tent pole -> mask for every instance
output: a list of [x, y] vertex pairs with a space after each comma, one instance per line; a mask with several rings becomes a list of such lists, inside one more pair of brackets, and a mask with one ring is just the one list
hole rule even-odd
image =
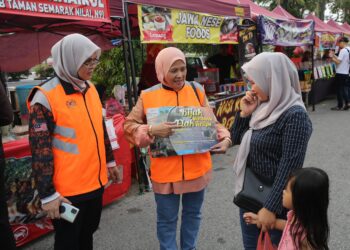
[[127, 87], [128, 102], [129, 106], [128, 108], [130, 112], [133, 106], [134, 106], [132, 96], [132, 89], [130, 81], [129, 72], [129, 66], [128, 68], [129, 63], [127, 50], [126, 35], [125, 19], [123, 17], [121, 20], [122, 28], [123, 38], [122, 42], [124, 59], [125, 75]]
[[134, 55], [131, 38], [130, 24], [128, 10], [128, 3], [126, 2], [125, 1], [124, 5], [126, 20], [126, 28], [128, 40], [128, 45], [131, 67], [131, 73], [133, 90], [133, 94], [136, 102], [136, 101], [138, 97], [137, 92], [136, 77], [135, 64]]
[[312, 65], [311, 72], [312, 70], [311, 77], [311, 93], [312, 97], [311, 95], [312, 103], [312, 111], [315, 111], [315, 95], [314, 91], [315, 93], [314, 85], [315, 81], [314, 76], [314, 45], [313, 43], [311, 47], [312, 59]]

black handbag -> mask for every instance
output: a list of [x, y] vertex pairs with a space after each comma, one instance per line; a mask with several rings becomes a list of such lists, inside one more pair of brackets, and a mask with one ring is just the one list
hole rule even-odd
[[256, 213], [262, 208], [264, 203], [272, 189], [273, 179], [260, 176], [254, 173], [248, 166], [245, 170], [245, 174], [244, 178], [243, 187], [241, 191], [235, 196], [233, 202], [239, 207], [248, 211]]

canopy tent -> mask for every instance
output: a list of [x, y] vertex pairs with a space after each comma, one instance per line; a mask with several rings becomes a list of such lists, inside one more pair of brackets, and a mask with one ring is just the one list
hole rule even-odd
[[350, 35], [350, 31], [344, 27], [337, 23], [333, 20], [329, 20], [327, 23], [327, 25], [328, 25], [338, 31], [345, 34]]
[[[239, 16], [247, 18], [250, 17], [250, 7], [245, 3], [239, 0], [203, 0], [199, 1], [183, 0], [172, 1], [166, 0], [126, 0], [126, 2], [137, 4], [147, 5], [185, 10], [194, 11], [204, 13], [220, 15], [227, 16]], [[242, 8], [245, 11], [241, 12]]]
[[255, 19], [260, 15], [266, 16], [271, 18], [280, 19], [287, 19], [285, 16], [272, 12], [262, 7], [255, 3], [250, 0], [238, 0], [240, 3], [249, 5], [251, 10], [251, 18]]
[[272, 10], [273, 13], [283, 16], [288, 19], [299, 19], [295, 17], [287, 11], [280, 5], [279, 5], [275, 7], [276, 8]]
[[347, 30], [349, 33], [350, 31], [350, 25], [349, 24], [345, 22], [344, 24], [343, 22], [343, 25], [340, 25]]
[[340, 31], [336, 30], [335, 30], [330, 26], [325, 23], [313, 14], [309, 14], [305, 19], [312, 20], [315, 22], [315, 31], [318, 32], [335, 33], [341, 33]]
[[[84, 17], [80, 20], [75, 19], [71, 19], [69, 15], [62, 15], [62, 18], [49, 17], [48, 14], [40, 16], [40, 13], [35, 13], [35, 16], [27, 16], [27, 11], [20, 14], [12, 14], [5, 9], [0, 9], [0, 70], [7, 72], [14, 72], [26, 70], [46, 59], [50, 54], [50, 50], [53, 45], [64, 36], [73, 33], [80, 33], [87, 36], [104, 50], [112, 48], [112, 44], [108, 39], [117, 37], [121, 37], [120, 24], [120, 20], [105, 21], [107, 22], [98, 21]], [[115, 18], [124, 17], [123, 0], [110, 0], [110, 15]], [[40, 1], [44, 4], [47, 0], [37, 0], [38, 4]]]

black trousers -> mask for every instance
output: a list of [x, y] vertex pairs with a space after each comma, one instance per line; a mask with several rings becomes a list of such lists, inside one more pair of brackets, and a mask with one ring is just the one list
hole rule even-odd
[[349, 104], [348, 87], [348, 82], [349, 76], [345, 74], [336, 74], [335, 79], [336, 84], [337, 94], [338, 107], [341, 108], [345, 105], [347, 105]]
[[13, 233], [9, 223], [8, 212], [8, 208], [7, 208], [4, 178], [5, 160], [4, 161], [3, 149], [1, 141], [1, 135], [0, 138], [0, 248], [6, 250], [11, 250], [16, 249], [16, 247]]
[[97, 196], [99, 197], [91, 199], [84, 201], [71, 204], [76, 207], [80, 210], [78, 215], [73, 224], [62, 219], [52, 221], [54, 226], [55, 232], [55, 239], [54, 250], [93, 250], [93, 234], [98, 228], [100, 220], [102, 208], [102, 196]]

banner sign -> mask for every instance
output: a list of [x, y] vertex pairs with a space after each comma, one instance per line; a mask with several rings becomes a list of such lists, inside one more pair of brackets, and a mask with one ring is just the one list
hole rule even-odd
[[238, 46], [239, 52], [239, 57], [240, 65], [242, 65], [247, 62], [251, 60], [257, 53], [256, 54], [257, 44], [256, 27], [255, 25], [247, 27], [243, 26], [239, 26], [239, 42]]
[[215, 114], [217, 118], [218, 121], [223, 125], [224, 125], [230, 132], [233, 125], [236, 114], [240, 109], [240, 102], [243, 96], [244, 95], [237, 97], [238, 96], [233, 96], [215, 103]]
[[150, 6], [138, 5], [138, 18], [141, 37], [141, 41], [144, 43], [199, 43], [203, 44], [207, 43], [212, 44], [227, 43], [234, 44], [238, 44], [238, 26], [242, 20], [240, 17], [231, 17], [217, 16], [195, 12]]
[[149, 125], [154, 125], [166, 122], [174, 122], [180, 127], [174, 130], [174, 134], [166, 138], [156, 137], [154, 142], [150, 146], [152, 157], [162, 157], [191, 154], [200, 153], [209, 151], [211, 147], [217, 143], [217, 135], [215, 125], [215, 118], [211, 109], [202, 107], [184, 107], [179, 106], [175, 107], [167, 107], [151, 108], [147, 110], [147, 121]]
[[268, 17], [259, 15], [258, 20], [258, 25], [262, 43], [265, 44], [283, 46], [295, 46], [312, 45], [314, 37], [314, 21], [310, 20], [285, 20], [275, 19]]
[[322, 51], [326, 49], [336, 49], [338, 40], [341, 36], [341, 34], [326, 33], [320, 32], [316, 32], [315, 41], [315, 46], [317, 47]]
[[41, 17], [56, 18], [91, 21], [111, 22], [110, 17], [109, 5], [108, 0], [14, 0], [10, 1], [6, 0], [0, 0], [0, 13]]

